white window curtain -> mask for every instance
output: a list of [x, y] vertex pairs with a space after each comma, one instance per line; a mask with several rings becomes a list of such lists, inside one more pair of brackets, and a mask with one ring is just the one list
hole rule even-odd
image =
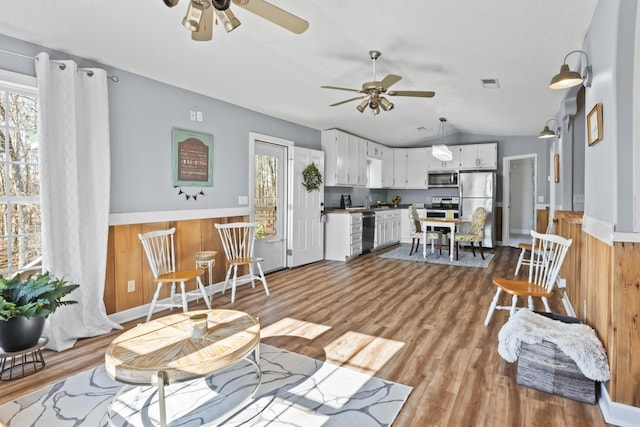
[[35, 61], [40, 109], [39, 131], [40, 135], [39, 158], [41, 197], [43, 270], [81, 286], [66, 298], [76, 300], [78, 304], [61, 307], [48, 318], [44, 333], [49, 339], [48, 348], [59, 351], [72, 347], [78, 338], [100, 335], [120, 326], [107, 317], [103, 299], [106, 270], [110, 197], [110, 146], [107, 77], [104, 69], [79, 70], [74, 61], [50, 61], [47, 53], [40, 53]]

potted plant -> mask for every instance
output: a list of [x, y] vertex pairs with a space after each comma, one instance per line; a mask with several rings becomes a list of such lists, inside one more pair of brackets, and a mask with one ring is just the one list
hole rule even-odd
[[77, 301], [67, 300], [61, 300], [80, 285], [69, 283], [63, 279], [53, 277], [50, 273], [46, 272], [38, 275], [32, 275], [23, 280], [19, 274], [7, 279], [0, 274], [0, 347], [5, 351], [14, 352], [29, 348], [37, 343], [42, 332], [46, 316], [56, 311], [58, 307], [77, 303]]

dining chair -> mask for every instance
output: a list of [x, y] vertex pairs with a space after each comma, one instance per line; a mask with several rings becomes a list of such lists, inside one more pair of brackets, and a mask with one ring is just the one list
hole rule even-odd
[[[201, 278], [205, 271], [200, 269], [175, 271], [175, 256], [174, 241], [175, 227], [167, 230], [163, 230], [153, 231], [138, 235], [141, 241], [154, 277], [154, 281], [157, 285], [151, 303], [146, 320], [148, 322], [151, 318], [155, 307], [182, 307], [184, 312], [188, 311], [187, 297], [189, 293], [186, 291], [185, 282], [196, 279], [198, 289], [194, 291], [204, 298], [207, 308], [211, 308], [210, 301], [203, 284]], [[170, 293], [170, 298], [168, 302], [158, 302], [161, 289], [164, 284], [171, 284]], [[176, 298], [176, 282], [180, 282], [181, 292], [181, 301]]]
[[[230, 280], [231, 273], [233, 270], [233, 276], [231, 284], [232, 293], [231, 296], [231, 303], [235, 302], [236, 285], [244, 283], [251, 282], [254, 289], [255, 287], [255, 280], [258, 279], [262, 282], [266, 295], [269, 296], [269, 292], [266, 280], [260, 263], [263, 259], [254, 256], [255, 231], [258, 224], [257, 222], [237, 222], [225, 224], [214, 224], [219, 233], [223, 246], [228, 265], [228, 269], [223, 287], [222, 293], [224, 293]], [[238, 266], [248, 266], [249, 270], [249, 274], [244, 276], [237, 277]], [[258, 267], [259, 275], [256, 275], [254, 271], [254, 265]]]
[[469, 229], [467, 233], [455, 233], [455, 240], [456, 260], [459, 260], [459, 242], [469, 242], [471, 246], [473, 255], [475, 258], [475, 251], [474, 242], [478, 243], [481, 256], [484, 261], [483, 247], [482, 243], [484, 235], [484, 228], [486, 220], [486, 209], [482, 207], [478, 207], [473, 212], [469, 226]]
[[[489, 323], [495, 310], [497, 309], [510, 310], [510, 317], [517, 311], [518, 297], [527, 297], [528, 309], [534, 310], [533, 297], [540, 297], [547, 312], [551, 311], [547, 299], [553, 295], [557, 277], [572, 241], [556, 235], [538, 233], [532, 230], [532, 257], [533, 261], [529, 270], [528, 280], [519, 280], [495, 277], [491, 280], [497, 288], [496, 293], [492, 301], [484, 323], [485, 327]], [[512, 295], [511, 306], [498, 306], [499, 298], [502, 292]]]
[[[532, 252], [533, 248], [532, 243], [519, 243], [518, 247], [521, 249], [521, 252], [518, 259], [514, 275], [517, 276], [521, 267], [521, 266], [525, 265], [531, 268], [533, 259], [534, 258]], [[549, 219], [545, 234], [553, 234], [553, 221]]]
[[[410, 235], [412, 238], [411, 250], [409, 255], [411, 255], [418, 250], [420, 242], [426, 237], [422, 227], [417, 210], [415, 205], [409, 205], [410, 229]], [[432, 231], [427, 231], [426, 236], [427, 241], [430, 241], [437, 244], [441, 255], [442, 252], [441, 245], [441, 239], [442, 233], [434, 230]]]

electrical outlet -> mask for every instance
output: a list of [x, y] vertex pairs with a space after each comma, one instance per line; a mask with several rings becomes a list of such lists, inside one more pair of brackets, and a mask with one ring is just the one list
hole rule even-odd
[[192, 121], [196, 121], [196, 111], [190, 111], [190, 120]]
[[247, 204], [249, 203], [248, 196], [239, 196], [238, 199], [238, 204], [241, 205], [249, 205]]
[[573, 202], [576, 203], [584, 203], [584, 194], [574, 194], [573, 198]]
[[544, 196], [538, 196], [538, 203], [544, 203]]
[[203, 113], [201, 111], [197, 111], [196, 114], [196, 118], [198, 122], [202, 122], [203, 120]]
[[135, 291], [135, 280], [129, 280], [127, 283], [127, 291], [130, 293]]

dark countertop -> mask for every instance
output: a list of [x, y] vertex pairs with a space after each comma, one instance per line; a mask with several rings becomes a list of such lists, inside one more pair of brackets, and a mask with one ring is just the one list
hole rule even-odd
[[368, 209], [361, 207], [355, 207], [347, 209], [343, 208], [330, 207], [326, 207], [325, 210], [326, 213], [352, 213], [373, 212], [387, 210], [401, 209], [401, 207], [396, 208], [394, 207], [375, 207]]

